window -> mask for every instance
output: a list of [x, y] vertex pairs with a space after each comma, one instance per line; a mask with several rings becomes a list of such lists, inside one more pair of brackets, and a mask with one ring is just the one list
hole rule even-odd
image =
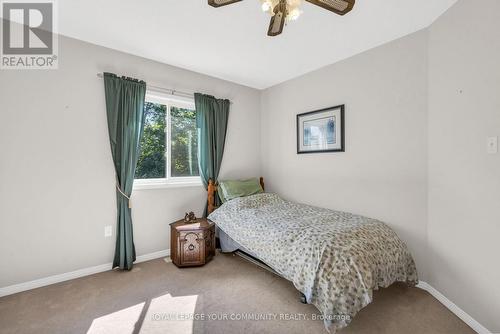
[[136, 170], [134, 188], [151, 188], [169, 185], [180, 185], [201, 184], [198, 167], [198, 149], [196, 119], [196, 114], [193, 101], [179, 100], [156, 94], [146, 94], [144, 129], [140, 144], [140, 154]]

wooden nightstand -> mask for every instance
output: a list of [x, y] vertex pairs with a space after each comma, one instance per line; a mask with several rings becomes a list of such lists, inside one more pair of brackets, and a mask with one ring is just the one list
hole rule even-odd
[[209, 261], [215, 254], [215, 224], [205, 218], [197, 218], [197, 223], [186, 223], [183, 219], [171, 224], [171, 258], [173, 263], [178, 267], [199, 266], [203, 265]]

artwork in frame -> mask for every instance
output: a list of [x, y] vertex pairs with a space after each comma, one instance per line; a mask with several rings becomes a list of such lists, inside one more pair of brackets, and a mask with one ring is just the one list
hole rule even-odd
[[312, 153], [335, 152], [345, 152], [345, 136], [344, 132], [345, 126], [344, 113], [345, 109], [345, 105], [342, 105], [305, 113], [297, 115], [297, 154]]

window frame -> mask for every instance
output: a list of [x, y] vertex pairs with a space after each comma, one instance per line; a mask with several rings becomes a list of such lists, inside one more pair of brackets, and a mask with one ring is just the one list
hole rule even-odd
[[134, 179], [133, 189], [136, 190], [148, 189], [171, 188], [181, 187], [200, 186], [202, 185], [201, 176], [181, 177], [171, 177], [171, 155], [172, 151], [171, 146], [171, 137], [172, 133], [171, 128], [171, 106], [175, 107], [187, 109], [195, 110], [195, 106], [194, 99], [180, 97], [155, 91], [147, 90], [145, 100], [147, 102], [158, 103], [166, 106], [165, 140], [166, 152], [164, 152], [166, 159], [166, 169], [165, 178], [138, 179]]

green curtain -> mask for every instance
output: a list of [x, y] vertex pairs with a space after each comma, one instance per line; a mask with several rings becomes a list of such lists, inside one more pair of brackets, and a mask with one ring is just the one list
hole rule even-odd
[[104, 73], [104, 80], [109, 137], [116, 175], [117, 219], [115, 254], [113, 264], [113, 268], [117, 267], [128, 270], [132, 269], [133, 263], [136, 259], [135, 248], [133, 240], [133, 231], [131, 215], [131, 206], [130, 199], [139, 152], [140, 138], [142, 134], [144, 119], [144, 109], [146, 86], [146, 82], [124, 77], [119, 77], [111, 73]]
[[[196, 117], [198, 132], [198, 141], [199, 155], [198, 155], [200, 175], [205, 189], [207, 189], [209, 179], [217, 180], [223, 156], [229, 115], [230, 101], [226, 99], [217, 99], [212, 96], [196, 93], [195, 98]], [[216, 205], [221, 205], [218, 197], [216, 195]], [[206, 217], [207, 213], [207, 203], [205, 206], [204, 216]]]

